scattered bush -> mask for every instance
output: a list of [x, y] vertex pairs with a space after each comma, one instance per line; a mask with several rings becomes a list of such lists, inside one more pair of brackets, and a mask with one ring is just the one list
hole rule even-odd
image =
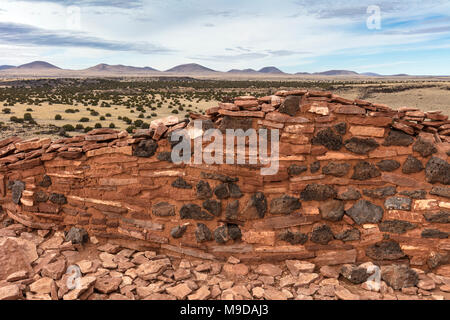
[[62, 120], [62, 116], [60, 114], [56, 114], [55, 116], [55, 120]]

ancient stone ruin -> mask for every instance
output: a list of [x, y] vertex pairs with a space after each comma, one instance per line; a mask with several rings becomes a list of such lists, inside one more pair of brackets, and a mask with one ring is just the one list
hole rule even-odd
[[371, 261], [380, 264], [406, 263], [413, 267], [450, 277], [449, 253], [450, 211], [450, 120], [439, 111], [424, 112], [411, 108], [392, 109], [385, 105], [341, 98], [329, 92], [292, 90], [257, 99], [253, 97], [239, 97], [232, 103], [222, 103], [208, 110], [205, 115], [191, 114], [191, 119], [202, 120], [203, 128], [236, 129], [263, 128], [280, 130], [279, 170], [277, 175], [260, 176], [260, 165], [245, 164], [239, 165], [173, 164], [170, 155], [174, 143], [168, 139], [176, 130], [191, 126], [189, 122], [170, 117], [153, 123], [150, 129], [139, 129], [133, 135], [108, 129], [97, 129], [83, 135], [53, 141], [38, 138], [24, 141], [14, 136], [0, 142], [0, 204], [9, 217], [30, 228], [71, 231], [80, 242], [87, 235], [139, 244], [167, 253], [212, 260], [225, 260], [231, 255], [243, 261], [257, 262], [296, 259], [309, 261], [319, 266], [327, 265], [358, 264]]

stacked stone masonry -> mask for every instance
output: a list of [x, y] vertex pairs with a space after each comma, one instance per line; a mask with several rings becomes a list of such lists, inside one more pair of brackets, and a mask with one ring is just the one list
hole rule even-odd
[[131, 135], [109, 129], [96, 129], [84, 135], [52, 141], [38, 138], [24, 141], [15, 136], [0, 142], [0, 204], [9, 217], [31, 228], [63, 230], [78, 227], [97, 237], [137, 242], [169, 253], [213, 260], [224, 260], [232, 255], [246, 261], [301, 259], [320, 265], [333, 265], [361, 263], [371, 261], [380, 264], [405, 263], [417, 268], [449, 275], [450, 227], [450, 120], [439, 111], [423, 112], [413, 108], [392, 109], [385, 105], [341, 98], [329, 92], [294, 90], [259, 98], [249, 96], [239, 97], [232, 103], [222, 103], [206, 111], [206, 115], [190, 114], [190, 120], [202, 120], [203, 128], [236, 129], [263, 128], [280, 130], [280, 162], [278, 174], [269, 176], [260, 175], [260, 165], [217, 165], [175, 164], [171, 162], [170, 152], [174, 145], [169, 138], [174, 131], [184, 128], [192, 130], [192, 123], [171, 117], [153, 122], [150, 129], [137, 130]]

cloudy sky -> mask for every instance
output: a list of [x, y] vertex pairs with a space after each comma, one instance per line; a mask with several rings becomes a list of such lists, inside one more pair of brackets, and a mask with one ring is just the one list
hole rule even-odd
[[100, 63], [149, 66], [162, 70], [184, 63], [198, 63], [217, 70], [226, 71], [233, 68], [258, 68], [274, 65], [286, 72], [313, 72], [334, 69], [347, 69], [362, 72], [450, 75], [450, 0], [336, 0], [332, 1], [304, 0], [108, 0], [0, 0], [0, 65], [6, 64], [17, 65], [36, 60], [44, 60], [64, 68], [81, 69]]

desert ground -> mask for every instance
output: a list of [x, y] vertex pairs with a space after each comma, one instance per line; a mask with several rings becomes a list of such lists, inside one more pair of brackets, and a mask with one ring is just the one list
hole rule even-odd
[[208, 108], [239, 95], [263, 96], [281, 89], [298, 88], [329, 90], [343, 97], [351, 99], [357, 98], [388, 105], [394, 108], [407, 106], [426, 111], [441, 110], [450, 116], [450, 81], [446, 79], [387, 79], [383, 78], [371, 79], [332, 77], [324, 79], [305, 79], [275, 78], [266, 81], [260, 78], [250, 79], [209, 79], [185, 77], [163, 78], [126, 78], [98, 79], [94, 78], [64, 79], [36, 79], [20, 80], [8, 79], [0, 82], [0, 138], [12, 135], [27, 137], [38, 135], [56, 137], [73, 135], [93, 128], [108, 127], [131, 131], [136, 128], [146, 128], [153, 120], [170, 115], [176, 115], [181, 119], [188, 116], [189, 112], [201, 113]]

